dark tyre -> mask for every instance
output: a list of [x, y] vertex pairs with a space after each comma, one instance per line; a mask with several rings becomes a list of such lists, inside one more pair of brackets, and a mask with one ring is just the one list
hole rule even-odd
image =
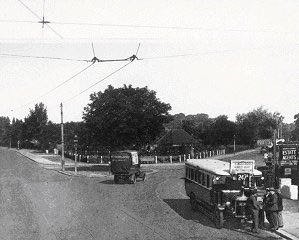
[[134, 174], [130, 175], [129, 180], [130, 178], [130, 183], [133, 184], [137, 183], [136, 182], [136, 176], [137, 175]]
[[118, 175], [114, 175], [114, 183], [118, 183], [119, 181], [119, 176]]
[[223, 210], [219, 210], [217, 207], [215, 210], [215, 224], [218, 229], [219, 229], [223, 228], [224, 222], [224, 212]]
[[143, 181], [147, 180], [146, 179], [146, 173], [143, 173], [142, 180]]
[[190, 202], [191, 208], [193, 211], [197, 211], [198, 209], [197, 203], [198, 205], [195, 195], [192, 193], [191, 192], [190, 198]]

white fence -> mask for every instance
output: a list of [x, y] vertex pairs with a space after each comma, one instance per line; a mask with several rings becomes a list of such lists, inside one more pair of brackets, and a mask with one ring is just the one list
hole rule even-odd
[[[169, 163], [177, 163], [184, 162], [188, 159], [191, 159], [191, 155], [189, 153], [188, 155], [164, 156], [140, 156], [141, 163], [146, 164]], [[225, 153], [225, 149], [220, 149], [222, 150], [218, 150], [204, 151], [194, 154], [194, 158], [197, 159], [207, 158], [219, 155], [224, 155]]]
[[[139, 156], [142, 164], [149, 164], [168, 163], [177, 163], [184, 162], [188, 159], [191, 159], [191, 154], [184, 155], [166, 156]], [[80, 162], [95, 163], [107, 163], [110, 161], [109, 156], [102, 156], [97, 154], [91, 155], [83, 155], [79, 154], [77, 155], [79, 163]], [[211, 157], [219, 155], [224, 155], [225, 153], [225, 149], [220, 149], [222, 150], [216, 150], [204, 151], [196, 153], [195, 153], [193, 158], [198, 159], [208, 158]], [[74, 153], [70, 152], [65, 152], [65, 155], [70, 158], [74, 159]]]

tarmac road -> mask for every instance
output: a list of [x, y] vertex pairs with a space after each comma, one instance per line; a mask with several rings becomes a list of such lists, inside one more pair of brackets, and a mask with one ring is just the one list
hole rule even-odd
[[276, 235], [264, 231], [259, 234], [253, 234], [244, 229], [240, 229], [232, 224], [228, 224], [222, 229], [217, 229], [209, 218], [201, 213], [191, 211], [188, 199], [185, 195], [183, 180], [183, 166], [176, 166], [154, 167], [156, 171], [148, 177], [145, 182], [139, 181], [135, 185], [125, 184], [114, 184], [111, 177], [93, 178], [70, 176], [64, 175], [55, 171], [45, 169], [17, 153], [4, 148], [0, 148], [0, 230], [0, 239], [55, 239], [59, 240], [66, 239], [130, 239], [229, 239], [280, 239]]

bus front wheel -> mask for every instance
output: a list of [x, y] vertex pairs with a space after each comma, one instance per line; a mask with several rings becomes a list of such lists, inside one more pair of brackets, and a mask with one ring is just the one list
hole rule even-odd
[[219, 210], [217, 207], [215, 210], [215, 223], [217, 228], [221, 229], [223, 227], [224, 223], [224, 214], [223, 210]]
[[118, 183], [119, 181], [119, 176], [118, 175], [114, 175], [114, 183]]
[[136, 180], [136, 176], [137, 175], [134, 174], [130, 175], [130, 182], [131, 184], [135, 184]]

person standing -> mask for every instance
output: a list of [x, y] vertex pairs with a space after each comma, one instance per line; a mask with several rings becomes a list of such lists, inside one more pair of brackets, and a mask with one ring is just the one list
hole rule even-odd
[[270, 226], [272, 231], [274, 231], [278, 229], [278, 219], [277, 214], [278, 210], [277, 195], [274, 188], [272, 187], [268, 190], [270, 190], [269, 199], [268, 197], [267, 204], [268, 205], [267, 208], [268, 209], [270, 216]]
[[278, 228], [282, 228], [283, 226], [283, 219], [282, 215], [283, 205], [282, 195], [280, 189], [278, 189], [276, 190], [277, 198], [278, 209], [277, 214], [278, 224]]
[[269, 206], [268, 202], [270, 201], [270, 192], [269, 188], [266, 188], [266, 192], [263, 198], [263, 209], [265, 213], [267, 221], [268, 221], [271, 226], [270, 212], [269, 209], [268, 211]]
[[250, 193], [250, 197], [248, 199], [248, 205], [250, 212], [250, 213], [252, 217], [252, 232], [257, 233], [258, 233], [259, 221], [259, 209], [260, 211], [259, 203], [257, 201], [257, 193], [256, 189], [252, 189]]

